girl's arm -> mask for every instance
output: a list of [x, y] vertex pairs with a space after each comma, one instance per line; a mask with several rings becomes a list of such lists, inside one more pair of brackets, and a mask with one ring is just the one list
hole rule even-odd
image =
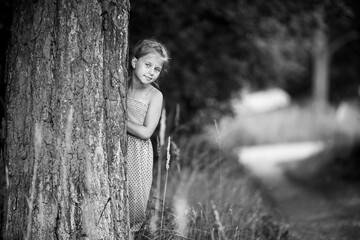
[[150, 100], [149, 105], [145, 119], [144, 124], [142, 125], [137, 124], [130, 121], [127, 121], [127, 131], [131, 134], [139, 138], [146, 140], [150, 138], [155, 130], [158, 124], [161, 114], [162, 107], [163, 101], [163, 96], [161, 92], [160, 91], [156, 91], [156, 93], [152, 96]]

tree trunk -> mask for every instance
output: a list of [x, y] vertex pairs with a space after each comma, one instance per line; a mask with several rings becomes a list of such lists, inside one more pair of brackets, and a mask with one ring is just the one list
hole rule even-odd
[[61, 0], [55, 1], [37, 0], [20, 2], [15, 8], [7, 64], [7, 152], [9, 183], [7, 202], [6, 223], [3, 230], [4, 239], [128, 239], [128, 212], [126, 170], [126, 127], [125, 123], [126, 113], [125, 96], [127, 67], [129, 0]]
[[313, 52], [313, 94], [314, 103], [317, 109], [322, 109], [328, 105], [329, 91], [329, 72], [330, 60], [325, 33], [318, 29], [315, 34], [315, 48]]
[[316, 21], [318, 25], [314, 33], [314, 47], [312, 53], [313, 71], [313, 75], [312, 79], [313, 85], [312, 87], [313, 91], [313, 99], [315, 107], [320, 110], [325, 108], [328, 104], [329, 86], [329, 76], [330, 56], [329, 52], [327, 35], [326, 30], [326, 25], [324, 21], [324, 9], [320, 8], [315, 14]]

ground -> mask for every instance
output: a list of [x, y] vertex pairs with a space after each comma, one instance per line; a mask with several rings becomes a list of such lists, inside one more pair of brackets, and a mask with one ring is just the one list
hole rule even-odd
[[[335, 172], [332, 167], [334, 163], [334, 152], [325, 143], [313, 142], [304, 143], [267, 146], [265, 150], [262, 146], [246, 148], [239, 152], [239, 158], [242, 164], [245, 164], [254, 175], [261, 181], [264, 188], [265, 194], [272, 203], [273, 210], [289, 224], [290, 232], [294, 239], [319, 240], [356, 240], [360, 239], [360, 181], [355, 178], [345, 178]], [[248, 151], [252, 151], [254, 155], [257, 151], [256, 160], [250, 160]]]

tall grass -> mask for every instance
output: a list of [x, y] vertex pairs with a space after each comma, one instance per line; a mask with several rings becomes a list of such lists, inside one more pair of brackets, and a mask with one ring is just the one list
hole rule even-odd
[[[157, 180], [154, 186], [153, 197], [149, 200], [148, 219], [136, 239], [177, 239], [212, 240], [216, 239], [277, 240], [293, 239], [292, 233], [280, 214], [273, 211], [271, 203], [267, 201], [259, 185], [242, 166], [238, 165], [237, 156], [231, 151], [236, 147], [247, 145], [276, 143], [281, 142], [318, 140], [331, 141], [335, 139], [339, 141], [345, 140], [351, 137], [336, 120], [335, 112], [332, 108], [321, 114], [305, 106], [294, 106], [275, 112], [257, 115], [244, 115], [214, 123], [205, 134], [190, 136], [172, 136], [167, 149], [171, 151], [171, 164], [167, 166], [164, 160], [165, 152], [164, 141], [159, 153], [158, 166], [154, 173]], [[152, 216], [163, 216], [154, 222]], [[163, 125], [161, 133], [165, 133]], [[162, 192], [162, 200], [158, 192]]]
[[171, 137], [169, 137], [168, 140], [168, 142], [166, 150], [167, 154], [165, 155], [167, 156], [166, 163], [166, 171], [165, 184], [163, 193], [164, 197], [164, 201], [161, 214], [161, 226], [160, 228], [162, 229], [164, 216], [165, 202], [166, 195], [167, 189], [168, 178], [170, 162], [170, 151]]
[[[155, 168], [155, 181], [147, 212], [148, 219], [134, 239], [197, 239], [201, 240], [212, 239], [244, 239], [253, 240], [258, 239], [281, 240], [288, 239], [287, 235], [288, 231], [286, 226], [282, 223], [280, 218], [276, 218], [271, 215], [255, 183], [244, 169], [238, 164], [237, 159], [230, 151], [224, 152], [221, 146], [221, 139], [209, 139], [204, 134], [190, 137], [172, 136], [169, 140], [167, 149], [172, 154], [165, 154], [166, 149], [160, 148], [158, 163], [161, 168]], [[163, 156], [167, 156], [167, 162], [164, 161]], [[163, 192], [161, 200], [159, 191]], [[160, 218], [153, 216], [162, 216]]]

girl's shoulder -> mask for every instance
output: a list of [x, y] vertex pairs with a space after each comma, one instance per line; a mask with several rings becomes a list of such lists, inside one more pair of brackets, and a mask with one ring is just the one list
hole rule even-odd
[[151, 102], [155, 100], [156, 101], [160, 101], [158, 100], [162, 101], [163, 97], [163, 95], [161, 91], [153, 86], [152, 85], [148, 95], [149, 99], [149, 102]]

